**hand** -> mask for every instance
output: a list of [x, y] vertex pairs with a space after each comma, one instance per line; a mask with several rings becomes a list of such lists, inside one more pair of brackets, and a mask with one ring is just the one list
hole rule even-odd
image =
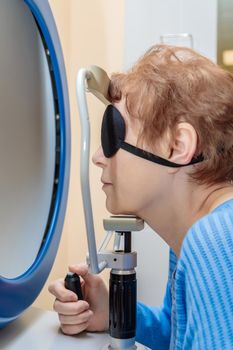
[[108, 329], [109, 315], [109, 310], [108, 291], [103, 281], [100, 276], [89, 273], [88, 270], [87, 265], [83, 264], [73, 265], [69, 267], [70, 271], [78, 274], [82, 279], [81, 283], [84, 299], [85, 300], [78, 300], [77, 295], [64, 287], [64, 279], [60, 279], [51, 283], [49, 286], [49, 290], [56, 298], [54, 305], [54, 310], [58, 313], [63, 333], [71, 335], [80, 333], [85, 330], [90, 331], [104, 331]]

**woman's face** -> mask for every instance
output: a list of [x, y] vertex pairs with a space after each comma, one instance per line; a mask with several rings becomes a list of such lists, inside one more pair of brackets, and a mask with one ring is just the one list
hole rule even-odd
[[[94, 164], [102, 168], [101, 182], [104, 184], [102, 188], [106, 195], [106, 206], [108, 211], [116, 215], [119, 214], [131, 214], [141, 216], [142, 212], [155, 204], [158, 205], [161, 197], [164, 193], [165, 186], [167, 185], [166, 168], [136, 156], [120, 148], [112, 158], [106, 158], [101, 147], [100, 147], [93, 156], [92, 161], [93, 159]], [[124, 100], [114, 104], [114, 105], [121, 113], [125, 121], [126, 127], [126, 134], [125, 141], [135, 146], [136, 146], [139, 133], [140, 125], [138, 120], [133, 120], [128, 115], [125, 109]]]

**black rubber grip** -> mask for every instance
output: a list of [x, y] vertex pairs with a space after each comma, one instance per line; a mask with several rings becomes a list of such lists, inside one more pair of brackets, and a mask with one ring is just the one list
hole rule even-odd
[[84, 300], [81, 287], [80, 278], [76, 273], [74, 273], [68, 272], [65, 278], [65, 288], [70, 290], [74, 292], [77, 296], [79, 301], [80, 300]]
[[110, 336], [115, 337], [113, 338], [127, 339], [135, 337], [136, 329], [136, 272], [128, 275], [123, 275], [115, 274], [111, 272], [110, 277], [110, 293], [109, 314], [109, 328]]

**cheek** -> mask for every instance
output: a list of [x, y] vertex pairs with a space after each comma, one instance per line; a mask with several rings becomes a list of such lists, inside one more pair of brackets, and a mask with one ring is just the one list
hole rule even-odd
[[132, 202], [135, 203], [137, 191], [134, 190], [137, 188], [137, 180], [135, 176], [134, 166], [131, 163], [130, 158], [132, 158], [130, 154], [129, 155], [121, 154], [123, 152], [118, 151], [117, 155], [111, 159], [111, 164], [109, 168], [110, 173], [110, 177], [112, 181], [113, 185], [111, 188], [107, 188], [105, 192], [106, 196], [106, 206], [108, 211], [115, 215], [120, 214], [130, 214], [132, 209]]
[[114, 162], [113, 161], [111, 171], [114, 177], [114, 185], [111, 192], [107, 198], [107, 209], [115, 214], [136, 214], [145, 207], [149, 205], [159, 193], [160, 183], [156, 173], [156, 168], [146, 162], [131, 155], [126, 154]]
[[146, 181], [146, 177], [145, 174], [134, 171], [136, 172], [130, 176], [117, 187], [117, 195], [118, 203], [128, 211], [132, 212], [132, 214], [135, 214], [141, 210], [141, 208], [147, 206], [155, 194], [155, 189], [150, 182]]

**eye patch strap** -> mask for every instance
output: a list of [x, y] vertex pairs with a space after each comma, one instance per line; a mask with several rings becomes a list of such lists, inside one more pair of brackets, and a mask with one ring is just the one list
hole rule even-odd
[[181, 167], [192, 165], [200, 162], [204, 160], [203, 156], [201, 155], [197, 156], [197, 157], [192, 159], [190, 163], [186, 164], [178, 164], [165, 159], [155, 155], [147, 151], [145, 151], [132, 145], [128, 144], [128, 143], [123, 141], [120, 147], [125, 150], [135, 155], [145, 159], [164, 166], [176, 168]]

